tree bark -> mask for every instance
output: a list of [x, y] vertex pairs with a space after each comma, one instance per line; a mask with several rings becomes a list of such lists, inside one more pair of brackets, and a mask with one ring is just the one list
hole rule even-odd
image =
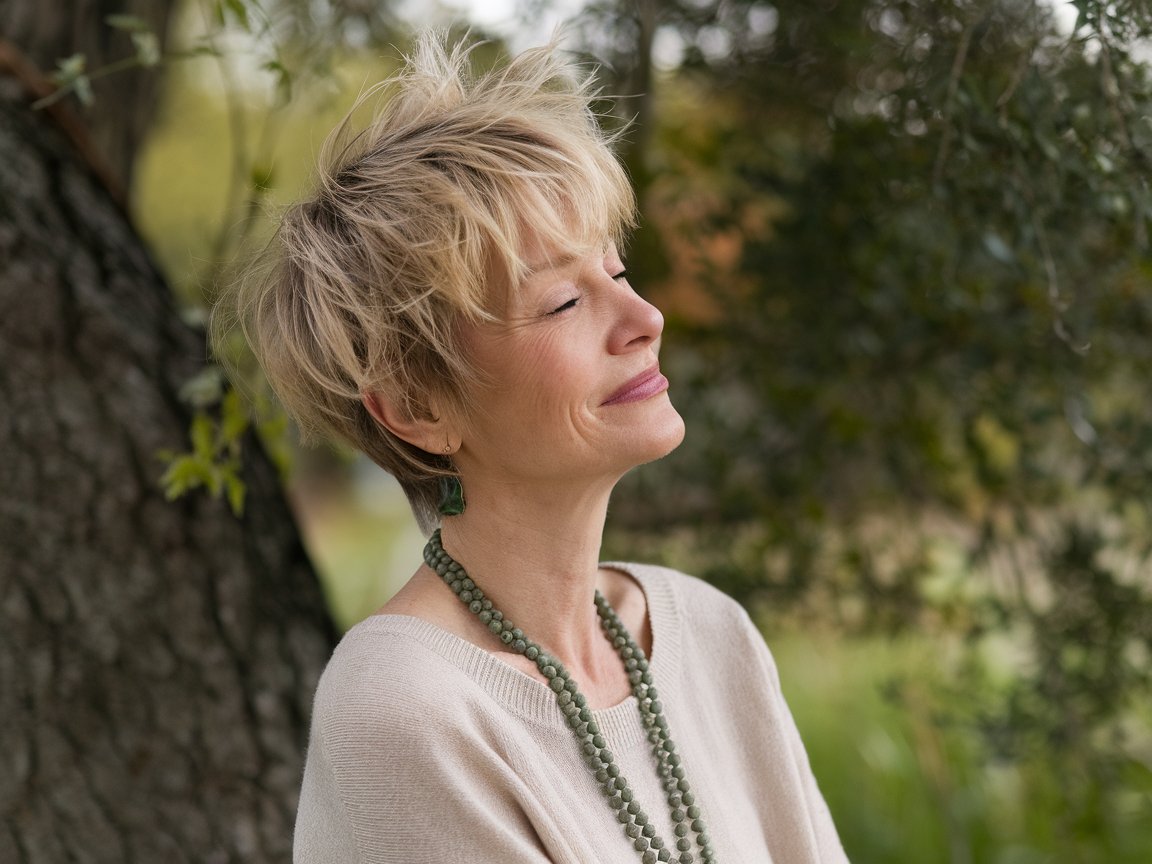
[[253, 441], [245, 447], [245, 478], [249, 491], [245, 516], [237, 520], [222, 502], [197, 493], [170, 504], [159, 489], [160, 449], [183, 450], [190, 417], [176, 392], [205, 362], [204, 337], [181, 323], [164, 284], [124, 215], [48, 116], [31, 112], [25, 92], [13, 78], [0, 78], [0, 491], [0, 862], [213, 862], [288, 861], [309, 704], [335, 635], [272, 466]]

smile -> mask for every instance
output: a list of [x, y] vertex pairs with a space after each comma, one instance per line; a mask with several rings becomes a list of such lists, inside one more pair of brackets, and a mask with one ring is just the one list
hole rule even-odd
[[629, 381], [601, 404], [604, 406], [615, 405], [645, 400], [668, 389], [669, 383], [666, 377], [661, 374], [658, 365], [655, 365]]

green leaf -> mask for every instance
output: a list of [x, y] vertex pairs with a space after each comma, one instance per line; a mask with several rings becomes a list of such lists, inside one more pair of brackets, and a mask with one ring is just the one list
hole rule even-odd
[[198, 457], [202, 458], [210, 463], [216, 451], [215, 443], [215, 431], [213, 422], [208, 416], [202, 413], [197, 413], [193, 420], [190, 430], [190, 439], [193, 446], [193, 453]]
[[250, 25], [247, 8], [243, 0], [224, 0], [224, 4], [245, 31], [250, 31]]
[[250, 421], [247, 407], [236, 390], [229, 390], [225, 395], [222, 401], [221, 408], [220, 435], [222, 444], [228, 446], [238, 443], [249, 427]]
[[234, 471], [230, 471], [225, 477], [225, 483], [227, 499], [230, 507], [233, 513], [237, 518], [243, 515], [246, 493], [246, 485]]
[[996, 232], [986, 232], [983, 237], [983, 243], [986, 250], [993, 258], [1005, 264], [1010, 264], [1015, 263], [1016, 257], [1013, 251], [1003, 239]]
[[140, 65], [146, 68], [150, 68], [159, 64], [161, 57], [159, 42], [155, 34], [151, 32], [132, 32], [131, 38], [136, 49], [136, 58]]
[[224, 392], [224, 376], [220, 366], [207, 365], [194, 376], [183, 384], [179, 392], [179, 398], [184, 402], [196, 408], [205, 408], [215, 404], [221, 400]]
[[86, 68], [86, 55], [78, 53], [58, 61], [57, 68], [53, 75], [53, 80], [62, 85], [67, 85], [84, 75]]
[[112, 14], [105, 17], [105, 23], [109, 26], [115, 29], [131, 32], [149, 32], [151, 29], [148, 23], [138, 16], [127, 14]]
[[72, 83], [72, 87], [78, 99], [84, 106], [89, 107], [93, 104], [94, 98], [90, 80], [87, 75], [79, 75]]

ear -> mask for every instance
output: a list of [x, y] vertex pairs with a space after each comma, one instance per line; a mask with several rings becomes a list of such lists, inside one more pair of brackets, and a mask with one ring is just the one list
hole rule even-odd
[[460, 445], [447, 421], [440, 416], [432, 414], [425, 417], [414, 416], [407, 407], [383, 392], [375, 391], [362, 393], [361, 400], [369, 414], [381, 425], [397, 437], [431, 454], [446, 455], [455, 451]]

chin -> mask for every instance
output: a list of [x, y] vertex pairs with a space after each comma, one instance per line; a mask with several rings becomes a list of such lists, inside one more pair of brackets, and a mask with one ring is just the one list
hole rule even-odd
[[642, 452], [637, 454], [633, 465], [639, 465], [658, 460], [674, 451], [683, 441], [685, 434], [685, 424], [678, 412], [668, 403], [665, 411], [661, 412], [659, 418], [654, 418], [650, 424], [646, 424], [644, 430], [633, 436], [630, 443], [642, 448]]

